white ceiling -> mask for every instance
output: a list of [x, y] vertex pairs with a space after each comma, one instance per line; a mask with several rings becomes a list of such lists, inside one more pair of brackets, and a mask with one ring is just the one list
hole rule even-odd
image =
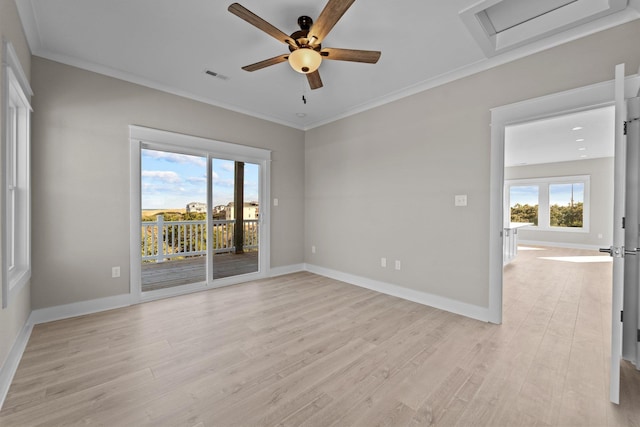
[[614, 118], [615, 110], [614, 106], [599, 108], [505, 127], [505, 167], [582, 160], [614, 156]]
[[[478, 0], [453, 0], [441, 1], [407, 0], [396, 2], [385, 0], [357, 0], [323, 41], [323, 46], [382, 51], [381, 59], [376, 65], [336, 61], [323, 61], [319, 70], [324, 84], [324, 88], [310, 91], [305, 76], [295, 72], [285, 62], [252, 73], [241, 70], [242, 66], [288, 52], [286, 46], [226, 10], [232, 0], [16, 0], [32, 54], [237, 111], [300, 129], [308, 129], [514, 59], [639, 17], [640, 0], [630, 0], [626, 9], [587, 22], [583, 19], [573, 27], [565, 22], [561, 33], [539, 39], [525, 45], [501, 50], [490, 58], [486, 57], [486, 41], [484, 50], [458, 14], [462, 11], [478, 5]], [[288, 34], [297, 30], [297, 18], [304, 14], [316, 19], [326, 0], [240, 0], [242, 5]], [[578, 0], [570, 4], [604, 4], [607, 0]], [[204, 74], [207, 68], [226, 77], [222, 79]], [[490, 6], [503, 0], [485, 0], [480, 2]], [[608, 0], [619, 4], [621, 0]]]

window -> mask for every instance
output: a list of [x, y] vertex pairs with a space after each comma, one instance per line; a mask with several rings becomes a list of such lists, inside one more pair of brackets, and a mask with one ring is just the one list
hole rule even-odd
[[581, 228], [583, 224], [584, 188], [584, 183], [580, 182], [575, 183], [549, 184], [550, 227], [574, 227]]
[[3, 60], [4, 58], [2, 96], [4, 116], [3, 117], [2, 154], [4, 170], [2, 193], [3, 233], [2, 281], [3, 309], [29, 280], [31, 272], [30, 239], [30, 118], [31, 109], [30, 104], [31, 89], [10, 42], [5, 42], [3, 48]]
[[509, 210], [505, 215], [511, 222], [526, 222], [534, 224], [533, 229], [549, 231], [576, 231], [589, 232], [589, 194], [590, 176], [570, 176], [568, 177], [552, 177], [506, 181], [505, 195], [507, 199], [505, 204]]
[[515, 185], [510, 187], [509, 195], [510, 201], [510, 221], [512, 222], [538, 224], [539, 192], [538, 186], [534, 185]]

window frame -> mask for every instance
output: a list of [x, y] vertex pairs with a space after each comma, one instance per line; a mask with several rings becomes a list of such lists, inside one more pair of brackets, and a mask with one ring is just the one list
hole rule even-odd
[[32, 108], [30, 100], [33, 93], [14, 48], [9, 41], [3, 40], [2, 87], [2, 141], [1, 146], [4, 170], [2, 174], [3, 181], [0, 199], [2, 220], [2, 309], [7, 308], [31, 278], [31, 192], [30, 169], [31, 139], [30, 124]]
[[[529, 226], [527, 230], [578, 233], [589, 233], [590, 229], [590, 175], [575, 175], [572, 176], [546, 177], [506, 180], [504, 193], [505, 201], [505, 221], [510, 221], [511, 216], [510, 197], [510, 191], [512, 186], [538, 186], [538, 226]], [[583, 227], [562, 227], [550, 225], [550, 186], [556, 184], [568, 184], [571, 183], [582, 183], [584, 187], [583, 216]]]
[[536, 183], [532, 184], [520, 183], [514, 183], [505, 185], [505, 198], [506, 202], [505, 207], [505, 219], [511, 224], [511, 191], [512, 187], [536, 187], [537, 189], [538, 210], [537, 214], [538, 220], [538, 224], [533, 224], [529, 226], [532, 227], [537, 228], [540, 223], [540, 186]]

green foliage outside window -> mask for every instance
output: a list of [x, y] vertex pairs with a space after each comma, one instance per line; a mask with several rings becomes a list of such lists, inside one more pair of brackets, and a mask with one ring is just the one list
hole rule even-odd
[[511, 222], [524, 223], [532, 223], [537, 226], [538, 224], [538, 205], [533, 205], [525, 204], [523, 205], [518, 203], [511, 208]]
[[575, 227], [579, 228], [583, 227], [583, 202], [573, 203], [573, 206], [569, 205], [565, 206], [553, 205], [550, 208], [550, 225], [553, 227]]
[[[568, 227], [579, 228], [583, 227], [583, 202], [578, 202], [571, 205], [562, 206], [555, 204], [550, 207], [550, 226], [555, 227]], [[511, 209], [511, 222], [526, 223], [532, 223], [538, 226], [538, 205], [516, 204]]]

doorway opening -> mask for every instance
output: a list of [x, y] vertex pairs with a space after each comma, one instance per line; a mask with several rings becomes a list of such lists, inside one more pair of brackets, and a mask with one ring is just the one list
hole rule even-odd
[[[581, 172], [575, 166], [590, 159], [581, 157], [589, 150], [586, 139], [575, 133], [581, 125], [575, 124], [569, 127], [564, 138], [573, 137], [572, 144], [560, 149], [548, 133], [552, 126], [543, 127], [545, 123], [564, 128], [576, 117], [589, 117], [596, 112], [606, 114], [612, 107], [613, 82], [611, 81], [492, 109], [490, 224], [490, 277], [489, 320], [493, 323], [502, 323], [503, 297], [503, 268], [505, 264], [507, 244], [504, 235], [515, 235], [529, 244], [545, 242], [549, 245], [596, 249], [600, 241], [605, 245], [608, 231], [595, 229], [590, 213], [585, 217], [584, 205], [592, 206], [589, 187], [596, 185], [589, 173]], [[579, 192], [583, 209], [582, 224], [578, 227], [565, 227], [551, 220], [550, 206], [572, 204], [570, 190], [574, 189], [573, 208], [577, 206], [576, 197]], [[513, 186], [514, 204], [536, 206], [536, 215], [514, 216], [515, 221], [511, 221], [511, 190]], [[518, 136], [520, 131], [531, 135], [528, 143], [517, 149], [506, 145], [507, 136]], [[515, 230], [506, 230], [512, 222], [524, 222], [528, 226]], [[549, 162], [549, 152], [565, 152], [557, 161]], [[572, 167], [570, 156], [574, 156], [575, 162]], [[518, 241], [514, 245], [516, 258]], [[536, 174], [534, 178], [524, 173]], [[537, 203], [532, 197], [537, 193]], [[568, 209], [574, 215], [576, 209]], [[596, 153], [595, 147], [590, 151]]]
[[511, 125], [505, 126], [504, 171], [504, 219], [505, 239], [514, 249], [509, 253], [505, 252], [505, 266], [517, 256], [517, 244], [524, 242], [534, 245], [595, 250], [612, 245], [614, 156], [614, 123], [615, 107], [607, 106]]

